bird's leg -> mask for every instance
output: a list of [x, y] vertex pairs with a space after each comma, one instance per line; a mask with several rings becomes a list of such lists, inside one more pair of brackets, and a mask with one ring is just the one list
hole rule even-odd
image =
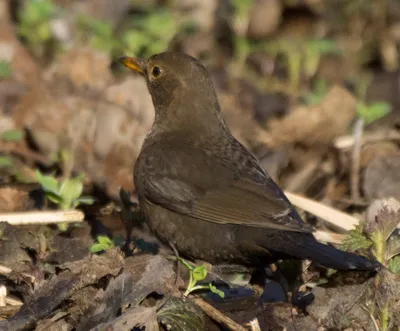
[[[176, 275], [172, 290], [171, 291], [166, 298], [159, 306], [157, 309], [158, 312], [170, 299], [171, 299], [174, 288], [178, 287], [177, 286], [178, 280], [180, 276], [180, 258], [179, 253], [176, 248], [172, 242], [168, 242], [169, 244], [169, 245], [173, 251], [176, 258], [177, 266]], [[181, 296], [183, 297], [182, 293]]]

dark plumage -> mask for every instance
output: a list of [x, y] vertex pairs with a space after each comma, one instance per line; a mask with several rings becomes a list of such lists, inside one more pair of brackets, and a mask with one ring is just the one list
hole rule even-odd
[[135, 166], [134, 176], [140, 207], [150, 227], [162, 241], [172, 243], [183, 256], [215, 263], [229, 263], [259, 266], [284, 258], [307, 258], [327, 267], [346, 270], [350, 269], [367, 270], [376, 268], [379, 264], [357, 255], [344, 252], [317, 242], [310, 227], [304, 223], [293, 206], [252, 154], [231, 135], [222, 117], [219, 104], [212, 81], [203, 65], [194, 58], [178, 53], [161, 53], [150, 58], [147, 62], [127, 57], [120, 59], [126, 66], [144, 75], [156, 110], [155, 122], [146, 138]]

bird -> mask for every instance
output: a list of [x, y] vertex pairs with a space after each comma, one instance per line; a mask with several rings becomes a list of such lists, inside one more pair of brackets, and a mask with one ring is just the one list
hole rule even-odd
[[253, 154], [234, 138], [224, 120], [212, 80], [207, 70], [200, 61], [184, 53], [164, 52], [152, 56], [147, 60], [125, 56], [118, 59], [122, 64], [144, 77], [155, 108], [154, 122], [144, 141], [134, 167], [134, 182], [140, 210], [149, 227], [162, 242], [172, 245], [180, 255], [193, 260], [201, 260], [213, 264], [231, 264], [258, 267], [287, 259], [309, 259], [321, 266], [341, 270], [373, 270], [379, 267], [379, 262], [320, 243], [313, 235], [314, 228], [304, 222], [295, 208]]

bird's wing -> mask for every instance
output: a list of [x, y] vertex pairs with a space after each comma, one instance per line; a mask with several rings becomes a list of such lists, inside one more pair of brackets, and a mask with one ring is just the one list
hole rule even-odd
[[137, 180], [143, 183], [139, 193], [150, 203], [160, 205], [169, 210], [206, 221], [222, 224], [234, 224], [301, 232], [312, 232], [311, 227], [304, 223], [282, 192], [269, 176], [265, 175], [262, 182], [256, 181], [236, 170], [234, 165], [220, 160], [216, 157], [211, 158], [200, 151], [196, 152], [192, 149], [181, 148], [178, 150], [164, 149], [162, 153], [150, 153], [142, 156], [142, 163], [137, 167], [144, 167], [141, 173], [145, 177]]

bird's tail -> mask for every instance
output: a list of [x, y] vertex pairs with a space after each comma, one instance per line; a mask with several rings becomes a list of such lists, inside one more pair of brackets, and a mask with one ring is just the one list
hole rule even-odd
[[259, 245], [275, 252], [278, 257], [282, 252], [284, 257], [286, 258], [290, 257], [311, 260], [322, 266], [338, 270], [373, 270], [378, 269], [383, 266], [380, 263], [358, 255], [340, 250], [330, 246], [318, 242], [311, 233], [302, 233], [298, 232], [282, 233], [282, 231], [278, 231], [275, 233], [269, 230], [269, 240], [265, 241], [265, 236], [260, 236], [261, 240], [258, 241]]
[[295, 255], [300, 258], [304, 258], [309, 259], [325, 267], [340, 270], [371, 270], [378, 269], [382, 266], [380, 263], [358, 255], [340, 250], [330, 246], [320, 243], [316, 239], [312, 240], [308, 240], [302, 244], [300, 248]]

